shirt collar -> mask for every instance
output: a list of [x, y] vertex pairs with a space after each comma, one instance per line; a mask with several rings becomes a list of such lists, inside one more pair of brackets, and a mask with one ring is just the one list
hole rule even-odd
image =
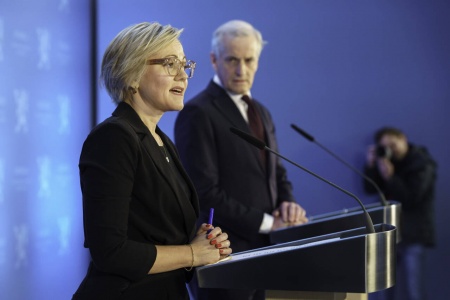
[[[214, 83], [215, 83], [224, 89], [229, 96], [233, 101], [234, 103], [239, 104], [237, 103], [242, 103], [243, 100], [241, 99], [243, 95], [244, 94], [239, 94], [233, 93], [229, 91], [224, 88], [218, 75], [216, 73], [213, 78]], [[251, 93], [249, 90], [248, 95], [251, 99]]]

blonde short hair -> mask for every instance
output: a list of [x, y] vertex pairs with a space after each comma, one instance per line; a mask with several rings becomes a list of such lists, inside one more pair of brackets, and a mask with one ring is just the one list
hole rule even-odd
[[130, 87], [138, 82], [144, 73], [146, 66], [145, 61], [150, 57], [170, 44], [174, 41], [178, 40], [183, 29], [178, 29], [168, 25], [164, 26], [156, 22], [145, 22], [133, 25], [122, 30], [111, 42], [105, 51], [102, 61], [100, 79], [108, 93], [116, 104], [130, 97]]

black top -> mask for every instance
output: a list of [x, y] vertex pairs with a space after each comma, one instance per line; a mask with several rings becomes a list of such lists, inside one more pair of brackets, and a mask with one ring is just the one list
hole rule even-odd
[[[156, 258], [156, 245], [181, 245], [189, 243], [196, 233], [195, 223], [198, 217], [198, 200], [193, 186], [179, 160], [175, 147], [168, 137], [158, 128], [156, 129], [169, 153], [171, 162], [167, 162], [152, 135], [131, 106], [122, 102], [117, 107], [112, 116], [94, 128], [84, 142], [79, 164], [84, 216], [85, 245], [90, 251], [92, 261], [88, 274], [78, 290], [74, 299], [125, 299], [148, 299], [151, 294], [156, 299], [182, 299], [187, 295], [185, 287], [186, 273], [184, 269], [153, 275], [147, 275]], [[164, 298], [159, 298], [154, 295], [164, 295]]]

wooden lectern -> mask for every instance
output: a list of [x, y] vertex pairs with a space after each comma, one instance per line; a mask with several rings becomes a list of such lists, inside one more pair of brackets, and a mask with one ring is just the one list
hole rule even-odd
[[346, 293], [371, 293], [391, 287], [395, 284], [396, 227], [388, 224], [379, 224], [375, 226], [376, 233], [367, 234], [364, 227], [317, 236], [238, 253], [232, 255], [231, 259], [221, 261], [215, 264], [200, 267], [196, 269], [199, 286], [206, 288], [253, 289], [264, 289], [268, 291], [267, 296], [272, 299], [346, 299]]

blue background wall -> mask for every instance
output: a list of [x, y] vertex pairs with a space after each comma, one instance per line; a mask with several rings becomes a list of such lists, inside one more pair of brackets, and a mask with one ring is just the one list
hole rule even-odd
[[[144, 21], [156, 21], [185, 29], [182, 40], [187, 58], [197, 61], [196, 76], [189, 81], [186, 100], [202, 90], [213, 75], [209, 60], [211, 32], [222, 23], [231, 19], [245, 19], [260, 29], [268, 43], [262, 54], [252, 94], [271, 110], [277, 129], [281, 153], [358, 195], [365, 204], [377, 201], [376, 197], [364, 195], [359, 177], [316, 146], [306, 141], [289, 127], [292, 122], [308, 131], [318, 140], [358, 168], [363, 166], [366, 146], [371, 142], [374, 130], [384, 125], [393, 125], [404, 129], [412, 142], [426, 145], [439, 164], [436, 209], [438, 233], [438, 247], [431, 251], [427, 273], [431, 299], [445, 299], [450, 293], [448, 282], [450, 235], [446, 220], [450, 204], [446, 201], [450, 194], [448, 167], [450, 112], [450, 4], [443, 0], [354, 1], [348, 0], [291, 0], [277, 1], [261, 0], [245, 1], [239, 0], [153, 1], [98, 0], [98, 64], [109, 41], [125, 26]], [[0, 288], [15, 296], [9, 299], [48, 299], [44, 295], [52, 294], [56, 299], [68, 299], [84, 275], [87, 262], [86, 252], [82, 247], [81, 205], [77, 169], [79, 150], [90, 125], [89, 1], [14, 1], [0, 1], [0, 198], [0, 262]], [[311, 215], [357, 206], [352, 199], [299, 170], [286, 165], [295, 189], [295, 196]], [[51, 33], [51, 68], [43, 70], [36, 66], [39, 49], [36, 39], [36, 29], [47, 27]], [[28, 115], [29, 133], [15, 132], [17, 107], [14, 89], [25, 89], [28, 93]], [[54, 110], [64, 102], [58, 95], [69, 97], [70, 133], [61, 134], [53, 124], [60, 114]], [[114, 106], [104, 91], [99, 88], [98, 121], [109, 116]], [[173, 125], [177, 112], [164, 115], [160, 125], [169, 136], [173, 136]], [[41, 182], [47, 183], [52, 196], [41, 198], [38, 192]], [[47, 168], [38, 168], [37, 157], [51, 157]], [[28, 263], [16, 263], [24, 252]]]
[[91, 55], [90, 38], [89, 1], [1, 1], [0, 6], [0, 299], [69, 299], [81, 277], [86, 271], [87, 251], [82, 248], [83, 233], [81, 211], [81, 199], [77, 165], [81, 145], [90, 128], [90, 59]]

